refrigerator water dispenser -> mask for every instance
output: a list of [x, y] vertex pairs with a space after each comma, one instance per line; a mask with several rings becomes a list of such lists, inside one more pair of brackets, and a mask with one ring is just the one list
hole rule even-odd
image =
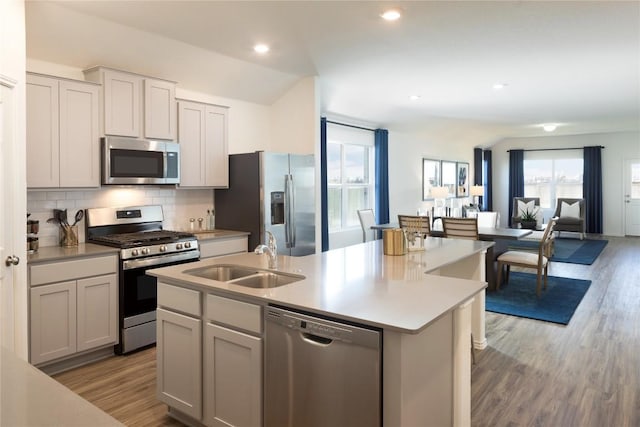
[[285, 222], [285, 206], [284, 202], [285, 198], [285, 191], [275, 191], [271, 193], [271, 225], [284, 224]]

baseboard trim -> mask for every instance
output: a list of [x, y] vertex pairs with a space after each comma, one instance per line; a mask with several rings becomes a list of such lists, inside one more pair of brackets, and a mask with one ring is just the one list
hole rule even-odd
[[115, 355], [113, 344], [111, 344], [104, 347], [93, 350], [64, 359], [51, 362], [45, 362], [44, 364], [36, 365], [36, 367], [45, 373], [51, 376], [52, 375], [60, 373], [110, 357]]

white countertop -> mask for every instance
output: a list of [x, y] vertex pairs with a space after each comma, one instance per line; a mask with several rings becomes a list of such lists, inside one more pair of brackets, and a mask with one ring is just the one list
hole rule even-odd
[[49, 262], [75, 258], [92, 257], [109, 254], [113, 254], [118, 255], [120, 250], [117, 248], [89, 243], [81, 243], [76, 246], [70, 247], [51, 246], [49, 247], [40, 247], [37, 252], [28, 255], [28, 264], [34, 264], [44, 262]]
[[217, 264], [236, 264], [267, 269], [267, 256], [247, 253], [151, 270], [147, 273], [158, 277], [162, 281], [206, 291], [213, 290], [217, 293], [262, 302], [277, 304], [405, 333], [417, 333], [439, 317], [486, 288], [486, 282], [458, 279], [426, 274], [471, 255], [485, 251], [494, 243], [488, 242], [428, 237], [424, 251], [412, 252], [402, 256], [383, 255], [383, 242], [379, 240], [303, 257], [278, 256], [279, 271], [304, 275], [305, 279], [291, 284], [269, 289], [256, 289], [197, 277], [184, 272], [195, 268]]
[[56, 426], [75, 427], [124, 426], [115, 419], [45, 374], [21, 359], [3, 347], [0, 351], [0, 425], [9, 427], [28, 426]]
[[[119, 248], [96, 244], [88, 243], [81, 243], [76, 246], [70, 247], [51, 246], [47, 247], [40, 247], [37, 252], [28, 255], [28, 264], [34, 264], [44, 262], [48, 262], [59, 261], [67, 259], [77, 258], [98, 256], [106, 254], [119, 254], [120, 250]], [[248, 236], [250, 232], [216, 229], [214, 230], [202, 230], [193, 232], [199, 241], [220, 240]]]

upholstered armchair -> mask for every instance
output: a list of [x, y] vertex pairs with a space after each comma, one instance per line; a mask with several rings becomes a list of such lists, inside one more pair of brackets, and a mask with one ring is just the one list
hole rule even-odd
[[513, 209], [511, 221], [511, 228], [519, 228], [521, 221], [521, 208], [523, 204], [530, 204], [533, 200], [534, 209], [533, 209], [537, 219], [537, 225], [541, 225], [543, 222], [543, 216], [542, 211], [540, 208], [540, 199], [537, 197], [513, 197]]
[[561, 231], [580, 233], [580, 240], [584, 239], [586, 232], [585, 210], [586, 208], [584, 198], [558, 198], [554, 216], [559, 218], [558, 219], [554, 230], [558, 232], [558, 238]]

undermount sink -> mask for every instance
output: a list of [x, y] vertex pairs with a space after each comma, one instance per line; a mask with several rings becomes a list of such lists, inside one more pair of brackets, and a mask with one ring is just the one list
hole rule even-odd
[[304, 279], [304, 276], [284, 273], [267, 271], [263, 271], [252, 275], [230, 281], [230, 283], [242, 286], [254, 288], [273, 288], [296, 282]]
[[184, 273], [195, 276], [208, 279], [225, 282], [241, 286], [253, 288], [272, 288], [281, 286], [296, 282], [305, 279], [305, 276], [268, 270], [252, 268], [246, 266], [223, 264], [225, 265], [215, 265], [197, 268], [184, 271]]
[[244, 266], [230, 265], [215, 265], [198, 268], [184, 271], [188, 274], [199, 277], [219, 281], [229, 281], [247, 276], [258, 273], [258, 271], [260, 270]]

